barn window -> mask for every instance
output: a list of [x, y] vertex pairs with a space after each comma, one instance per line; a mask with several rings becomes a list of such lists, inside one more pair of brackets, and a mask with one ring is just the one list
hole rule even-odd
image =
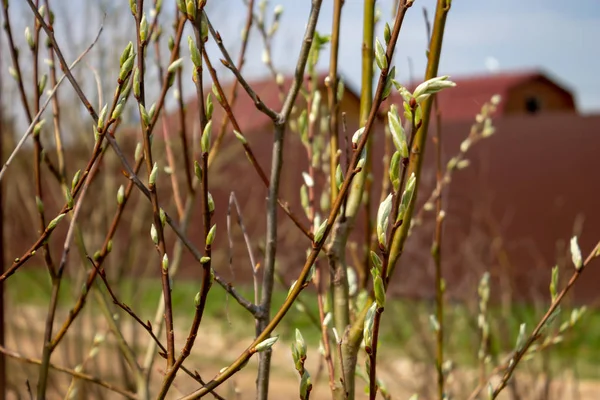
[[526, 111], [530, 114], [534, 114], [540, 111], [540, 101], [538, 97], [534, 96], [530, 96], [526, 98], [525, 103], [525, 107]]

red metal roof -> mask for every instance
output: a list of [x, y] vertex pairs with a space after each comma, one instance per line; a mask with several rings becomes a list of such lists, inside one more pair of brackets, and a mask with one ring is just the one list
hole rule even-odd
[[[519, 85], [536, 80], [545, 80], [570, 97], [570, 92], [540, 71], [530, 70], [532, 71], [516, 71], [472, 76], [451, 76], [451, 80], [458, 84], [454, 88], [442, 91], [437, 95], [438, 103], [445, 120], [458, 121], [472, 120], [480, 111], [482, 106], [491, 99], [493, 95], [500, 94], [505, 101], [508, 97], [509, 91]], [[497, 115], [503, 115], [506, 103], [502, 101], [497, 108]], [[401, 97], [395, 93], [390, 100], [394, 102], [402, 102]], [[418, 83], [409, 83], [405, 86], [412, 91]]]

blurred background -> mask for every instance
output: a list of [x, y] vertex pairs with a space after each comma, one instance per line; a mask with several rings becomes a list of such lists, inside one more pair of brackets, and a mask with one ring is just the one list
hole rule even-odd
[[[600, 237], [598, 172], [600, 168], [600, 58], [597, 41], [600, 36], [600, 8], [595, 0], [572, 2], [549, 0], [489, 2], [454, 0], [446, 27], [439, 75], [449, 75], [458, 86], [439, 95], [435, 112], [440, 114], [430, 129], [441, 131], [443, 165], [458, 157], [466, 162], [449, 171], [444, 194], [445, 225], [442, 252], [448, 299], [448, 350], [456, 398], [465, 398], [477, 382], [480, 365], [497, 361], [513, 347], [521, 322], [532, 328], [548, 306], [551, 268], [558, 265], [562, 286], [573, 272], [568, 241], [576, 235], [585, 257]], [[429, 399], [434, 341], [427, 315], [434, 309], [433, 263], [429, 254], [435, 221], [429, 207], [436, 182], [433, 146], [428, 139], [422, 185], [417, 199], [417, 220], [391, 289], [394, 296], [382, 335], [392, 350], [382, 357], [390, 387], [403, 399], [416, 392]], [[524, 364], [525, 378], [513, 380], [507, 399], [595, 399], [600, 391], [600, 315], [598, 311], [600, 270], [591, 268], [564, 304], [564, 320], [574, 308], [588, 305], [584, 318], [534, 361]], [[259, 261], [263, 259], [266, 191], [228, 127], [210, 174], [219, 230], [212, 266], [251, 299], [253, 274], [241, 230], [227, 215], [241, 215]], [[69, 63], [93, 42], [102, 26], [98, 41], [73, 73], [96, 108], [111, 100], [118, 74], [117, 59], [135, 33], [128, 2], [113, 0], [51, 0], [56, 37]], [[310, 1], [257, 2], [255, 16], [265, 27], [251, 29], [243, 74], [265, 103], [277, 109], [290, 83], [310, 7]], [[104, 265], [121, 298], [152, 322], [160, 299], [159, 258], [150, 248], [151, 203], [134, 190]], [[100, 313], [119, 313], [126, 337], [143, 356], [148, 334], [104, 298], [98, 281], [98, 290], [55, 355], [56, 363], [74, 368], [86, 361], [85, 367], [131, 389], [134, 382]], [[80, 225], [61, 290], [58, 325], [67, 318], [91, 269], [85, 258], [101, 248], [115, 212], [118, 187], [128, 184], [117, 158], [108, 150], [81, 216]], [[45, 314], [51, 287], [41, 255], [36, 255], [16, 274], [4, 282], [6, 347], [32, 360], [41, 358]], [[5, 269], [38, 239], [32, 147], [28, 142], [2, 179], [4, 254]], [[251, 318], [217, 286], [211, 293], [207, 312], [211, 322], [200, 328], [210, 352], [195, 351], [190, 361], [209, 377], [233, 359], [251, 338]], [[342, 108], [347, 138], [359, 128], [363, 1], [345, 0], [342, 14], [339, 72], [346, 88]], [[188, 26], [182, 38], [183, 84], [168, 95], [153, 144], [158, 162], [167, 165], [164, 129], [185, 137], [192, 149], [198, 147], [197, 104], [185, 38], [192, 33]], [[427, 32], [423, 8], [433, 14], [435, 0], [417, 0], [406, 17], [395, 54], [396, 79], [410, 89], [423, 80], [426, 61]], [[67, 81], [56, 95], [61, 105], [60, 126], [64, 142], [67, 178], [84, 168], [93, 147], [92, 121]], [[9, 74], [13, 64], [5, 31], [0, 40], [3, 162], [29, 124], [16, 80]], [[278, 309], [303, 263], [309, 245], [282, 212], [279, 218], [278, 287], [273, 308]], [[304, 221], [299, 191], [308, 162], [297, 129], [297, 119], [306, 102], [299, 100], [286, 142], [281, 196]], [[263, 170], [269, 170], [272, 138], [270, 120], [256, 110], [250, 98], [240, 89], [233, 111]], [[239, 52], [246, 15], [245, 0], [208, 1], [206, 10], [235, 61]], [[190, 253], [180, 249], [179, 274], [172, 294], [184, 329], [190, 323], [192, 300], [199, 287], [201, 270]], [[147, 98], [154, 102], [160, 92], [159, 60], [165, 68], [168, 38], [173, 34], [174, 2], [165, 1], [161, 13], [162, 35], [148, 51]], [[33, 63], [23, 32], [33, 25], [33, 16], [25, 1], [10, 1], [10, 22], [23, 76], [33, 77]], [[313, 324], [319, 313], [311, 291], [301, 296], [303, 305], [286, 317], [278, 333], [289, 339], [295, 327], [303, 327], [316, 359], [320, 334]], [[394, 94], [383, 103], [374, 133], [372, 195], [378, 200], [386, 170], [385, 116], [390, 105], [403, 102]], [[479, 357], [481, 334], [476, 322], [480, 311], [478, 288], [485, 273], [490, 275], [491, 304], [488, 317], [494, 333], [485, 347], [490, 359]], [[366, 210], [358, 218], [347, 253], [349, 267], [356, 271], [357, 286], [365, 279], [366, 254], [361, 243], [368, 219]], [[132, 161], [140, 135], [137, 106], [129, 101], [116, 136]], [[7, 359], [11, 393], [18, 398], [37, 382], [37, 368], [19, 360]], [[43, 171], [44, 206], [48, 215], [55, 215], [64, 203], [63, 190], [49, 171]], [[280, 379], [272, 393], [296, 392], [296, 377], [286, 348], [275, 362]], [[495, 94], [502, 97], [492, 116], [494, 131], [490, 137], [471, 136], [477, 115]], [[58, 163], [49, 106], [41, 136], [50, 165]], [[252, 398], [252, 368], [227, 388], [231, 398]], [[227, 94], [234, 76], [217, 61], [221, 54], [211, 39], [206, 46]], [[392, 20], [395, 1], [378, 1], [376, 37], [383, 38], [383, 23]], [[158, 192], [166, 210], [177, 215], [167, 166]], [[199, 245], [202, 232], [200, 201], [195, 199], [187, 235]], [[111, 392], [82, 382], [72, 398], [114, 398]], [[329, 68], [329, 46], [325, 47], [317, 65], [317, 87], [326, 95], [324, 80]], [[317, 29], [321, 35], [331, 32], [332, 2], [325, 0]], [[67, 226], [61, 226], [49, 242], [54, 259], [60, 257]], [[89, 349], [94, 346], [90, 332], [106, 335], [106, 350], [90, 358]], [[67, 375], [52, 372], [55, 396], [75, 381]], [[181, 169], [185, 164], [181, 142], [172, 141], [175, 163]], [[33, 105], [35, 89], [32, 79], [23, 78], [28, 101]], [[47, 74], [49, 54], [40, 47], [39, 67]], [[328, 398], [326, 377], [315, 391], [316, 398]], [[220, 123], [225, 114], [216, 104], [213, 119]], [[167, 232], [168, 249], [176, 248], [176, 236]], [[239, 202], [239, 210], [230, 211], [232, 191]], [[187, 109], [183, 121], [178, 111], [179, 98]], [[471, 149], [461, 146], [467, 137], [475, 138]], [[379, 202], [374, 200], [367, 210], [375, 216]], [[195, 384], [182, 378], [181, 392]], [[184, 188], [185, 174], [173, 177]], [[275, 6], [284, 7], [279, 17], [274, 17]], [[211, 80], [205, 75], [206, 92], [210, 91]]]

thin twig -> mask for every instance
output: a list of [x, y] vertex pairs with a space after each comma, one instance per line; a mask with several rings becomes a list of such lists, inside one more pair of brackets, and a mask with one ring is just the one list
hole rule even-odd
[[[54, 370], [68, 374], [78, 379], [80, 379], [99, 385], [111, 391], [133, 400], [137, 399], [136, 395], [126, 390], [115, 386], [96, 377], [70, 369], [52, 364], [49, 364], [49, 367]], [[0, 352], [8, 356], [17, 360], [31, 364], [41, 365], [41, 360], [30, 358], [0, 346]]]

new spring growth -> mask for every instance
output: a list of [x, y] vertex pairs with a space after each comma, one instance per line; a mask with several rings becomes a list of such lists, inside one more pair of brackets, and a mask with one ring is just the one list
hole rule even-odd
[[384, 38], [386, 45], [388, 45], [391, 38], [391, 29], [389, 23], [386, 22], [384, 28]]
[[310, 377], [310, 375], [306, 369], [303, 373], [300, 384], [300, 399], [303, 400], [308, 400], [312, 389], [312, 385]]
[[123, 185], [121, 185], [118, 190], [117, 193], [117, 203], [118, 205], [122, 205], [124, 201], [125, 189]]
[[371, 354], [371, 348], [373, 337], [373, 333], [374, 319], [376, 312], [377, 304], [373, 303], [367, 311], [364, 324], [363, 332], [365, 349], [367, 354]]
[[159, 213], [159, 217], [161, 224], [162, 228], [163, 226], [163, 229], [166, 223], [166, 215], [165, 211], [161, 208], [160, 207]]
[[45, 123], [45, 119], [41, 119], [34, 127], [33, 130], [33, 134], [34, 136], [38, 136], [41, 131], [42, 128]]
[[134, 65], [135, 59], [135, 55], [132, 51], [128, 58], [124, 61], [120, 69], [119, 76], [119, 80], [120, 82], [124, 82], [132, 70]]
[[433, 78], [418, 85], [413, 94], [414, 97], [417, 103], [421, 103], [427, 99], [430, 95], [437, 93], [443, 89], [456, 86], [454, 82], [448, 80], [449, 76], [442, 76], [440, 77]]
[[208, 153], [210, 150], [211, 128], [212, 130], [212, 120], [210, 120], [206, 125], [203, 131], [201, 139], [201, 146], [203, 153]]
[[390, 162], [389, 171], [389, 177], [393, 187], [394, 191], [397, 191], [399, 188], [400, 182], [399, 175], [400, 171], [401, 155], [397, 150], [393, 155]]
[[575, 267], [578, 272], [583, 266], [583, 261], [581, 251], [578, 242], [577, 236], [573, 236], [570, 242], [570, 248], [572, 259], [572, 261]]
[[35, 43], [29, 27], [28, 25], [25, 29], [24, 34], [29, 47], [32, 51], [35, 47]]
[[178, 59], [172, 62], [168, 67], [168, 73], [173, 74], [178, 70], [182, 68], [183, 62], [183, 58], [178, 58]]
[[307, 173], [303, 171], [302, 174], [303, 179], [307, 187], [312, 188], [314, 185], [314, 181], [312, 177]]
[[133, 78], [133, 86], [134, 98], [139, 99], [141, 94], [140, 77], [140, 72], [138, 68], [136, 67], [134, 71]]
[[139, 105], [139, 109], [142, 121], [147, 128], [150, 124], [150, 118], [148, 113], [146, 109], [143, 104], [140, 103]]
[[104, 128], [107, 111], [107, 104], [105, 104], [102, 109], [98, 117], [98, 124], [97, 128], [99, 132], [102, 132], [103, 128]]
[[74, 175], [71, 186], [71, 191], [74, 192], [76, 187], [78, 184], [81, 177], [81, 170], [78, 170]]
[[397, 150], [403, 158], [408, 158], [409, 156], [407, 140], [406, 135], [401, 123], [400, 118], [398, 114], [398, 110], [396, 105], [392, 105], [388, 114], [388, 124], [392, 137], [395, 146]]
[[278, 336], [274, 336], [266, 339], [261, 342], [254, 347], [254, 352], [262, 352], [271, 349], [273, 345], [277, 342], [278, 338]]
[[313, 243], [315, 243], [315, 244], [320, 242], [323, 236], [326, 229], [328, 220], [326, 218], [319, 226], [316, 231], [314, 236], [314, 240]]
[[374, 251], [370, 251], [370, 255], [373, 266], [375, 268], [379, 271], [383, 270], [382, 269], [382, 262], [380, 258]]
[[150, 232], [151, 238], [152, 240], [155, 245], [158, 245], [158, 234], [156, 228], [154, 224], [153, 225], [152, 223]]
[[214, 212], [215, 206], [215, 204], [212, 196], [210, 192], [207, 193], [208, 197], [208, 205], [209, 211], [210, 213]]
[[376, 302], [378, 309], [383, 309], [385, 306], [386, 295], [383, 281], [381, 275], [381, 271], [377, 268], [371, 268], [371, 272], [373, 279], [374, 293]]
[[149, 176], [149, 186], [153, 186], [155, 185], [158, 172], [158, 167], [157, 162], [155, 162], [153, 167]]
[[340, 164], [338, 164], [336, 168], [336, 172], [335, 176], [336, 180], [336, 185], [338, 189], [339, 190], [343, 184], [344, 180], [343, 172]]
[[216, 233], [216, 224], [210, 228], [210, 229], [207, 235], [206, 242], [206, 246], [211, 246], [214, 240]]
[[162, 261], [162, 268], [164, 272], [168, 271], [169, 263], [169, 259], [167, 254], [166, 252], [163, 256]]
[[398, 221], [402, 220], [408, 208], [413, 197], [416, 184], [416, 178], [413, 172], [408, 180], [401, 198], [401, 202], [400, 202], [397, 220]]
[[64, 217], [66, 214], [62, 213], [64, 214], [60, 214], [51, 221], [50, 222], [48, 225], [46, 230], [49, 231], [53, 230], [61, 221]]
[[552, 270], [550, 286], [549, 285], [549, 290], [551, 295], [551, 299], [552, 303], [554, 303], [556, 299], [557, 295], [557, 290], [559, 275], [559, 271], [558, 266], [554, 266]]
[[204, 256], [200, 258], [200, 263], [202, 264], [206, 264], [210, 262], [211, 258], [212, 257]]
[[200, 292], [197, 292], [195, 296], [194, 301], [195, 307], [199, 307], [200, 305]]
[[303, 184], [300, 189], [300, 194], [301, 204], [307, 216], [310, 214], [310, 209], [308, 193], [308, 188]]
[[316, 120], [318, 115], [318, 111], [320, 106], [321, 100], [321, 94], [319, 90], [315, 91], [312, 101], [311, 108], [311, 110], [309, 116], [309, 121], [313, 124]]
[[384, 47], [383, 47], [378, 38], [376, 38], [375, 49], [375, 54], [376, 62], [378, 66], [381, 70], [387, 69], [388, 65], [388, 61], [386, 55]]
[[234, 129], [234, 134], [239, 141], [244, 145], [248, 144], [247, 143], [247, 141], [245, 137], [239, 132], [235, 130]]
[[206, 118], [209, 120], [211, 120], [214, 108], [212, 98], [212, 96], [210, 92], [207, 95], [205, 105], [206, 103]]
[[111, 116], [111, 120], [115, 120], [115, 121], [119, 119], [123, 111], [126, 100], [125, 96], [124, 98], [119, 101], [115, 107], [115, 108]]
[[42, 214], [44, 211], [44, 206], [43, 202], [40, 197], [36, 196], [35, 195], [36, 206], [39, 214]]
[[120, 57], [120, 63], [121, 71], [123, 66], [134, 54], [133, 49], [133, 43], [130, 41], [125, 48], [122, 53]]
[[392, 194], [389, 194], [386, 198], [380, 205], [377, 213], [376, 228], [378, 241], [381, 247], [385, 248], [386, 244], [386, 234], [388, 223], [389, 215], [391, 210], [392, 202]]
[[297, 370], [301, 373], [304, 369], [303, 365], [306, 358], [307, 347], [303, 337], [300, 331], [297, 328], [295, 331], [295, 342], [292, 343], [292, 354], [295, 366]]
[[194, 0], [186, 0], [186, 13], [188, 17], [191, 21], [195, 21], [197, 14], [197, 8], [196, 1]]
[[393, 66], [387, 75], [385, 84], [382, 96], [382, 100], [385, 100], [391, 93], [394, 80], [395, 76], [395, 66]]
[[41, 96], [46, 86], [48, 77], [47, 74], [43, 74], [38, 85], [38, 92]]
[[147, 20], [146, 15], [147, 14], [143, 13], [140, 23], [140, 38], [141, 42], [146, 42], [146, 41], [148, 37], [148, 24]]
[[130, 9], [133, 15], [135, 16], [137, 11], [137, 4], [136, 0], [129, 0]]
[[524, 346], [526, 331], [526, 325], [527, 324], [523, 323], [520, 326], [519, 333], [517, 338], [516, 347], [515, 347], [517, 352], [522, 350], [523, 344]]
[[197, 162], [199, 161], [194, 161], [194, 171], [196, 176], [199, 181], [202, 181], [202, 170], [200, 164]]
[[193, 63], [196, 68], [201, 68], [202, 66], [202, 60], [200, 52], [198, 49], [194, 40], [191, 36], [188, 36], [188, 46], [190, 54], [191, 59]]

